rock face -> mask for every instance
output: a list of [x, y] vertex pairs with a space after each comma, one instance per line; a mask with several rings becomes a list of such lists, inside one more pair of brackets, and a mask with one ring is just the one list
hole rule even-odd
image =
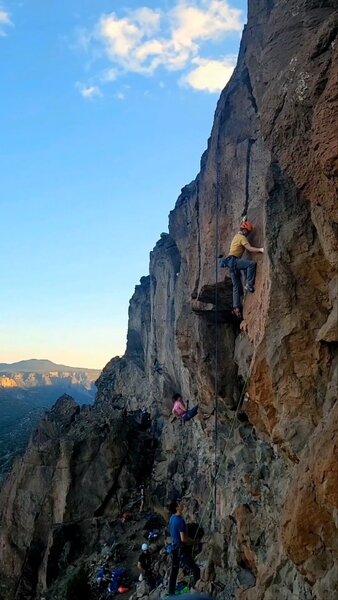
[[[189, 519], [201, 523], [207, 543], [199, 556], [202, 568], [202, 588], [221, 598], [280, 600], [334, 600], [337, 596], [337, 533], [335, 527], [338, 504], [337, 451], [337, 231], [337, 149], [335, 129], [337, 114], [337, 16], [333, 2], [308, 0], [283, 2], [260, 0], [249, 2], [249, 19], [243, 35], [237, 68], [218, 102], [211, 136], [196, 180], [183, 189], [169, 218], [169, 234], [163, 234], [150, 255], [150, 276], [142, 278], [130, 302], [127, 354], [108, 363], [99, 380], [97, 400], [87, 428], [69, 400], [64, 415], [52, 414], [37, 432], [47, 454], [41, 453], [35, 439], [22, 463], [16, 466], [1, 497], [2, 521], [0, 560], [11, 598], [30, 598], [49, 585], [48, 570], [55, 526], [64, 527], [68, 522], [111, 518], [119, 511], [111, 489], [121, 490], [119, 502], [122, 507], [136, 480], [132, 465], [137, 462], [121, 419], [128, 424], [125, 413], [146, 406], [153, 417], [153, 434], [158, 440], [150, 486], [153, 506], [160, 511], [171, 496], [185, 494]], [[256, 292], [245, 299], [242, 332], [231, 314], [231, 284], [228, 274], [214, 268], [219, 253], [227, 254], [231, 238], [244, 214], [256, 225], [252, 244], [265, 247], [265, 254], [258, 258]], [[178, 390], [201, 408], [199, 417], [185, 426], [169, 420], [172, 393]], [[90, 552], [83, 545], [82, 556]], [[89, 494], [81, 492], [89, 484]]]
[[48, 587], [64, 568], [65, 560], [64, 551], [73, 558], [78, 558], [85, 546], [88, 552], [102, 539], [101, 530], [104, 525], [99, 518], [107, 512], [112, 519], [118, 515], [126, 499], [135, 488], [139, 479], [147, 475], [147, 434], [138, 432], [132, 419], [128, 418], [121, 404], [112, 402], [103, 409], [100, 405], [82, 410], [70, 396], [64, 395], [40, 424], [24, 457], [17, 461], [2, 491], [1, 502], [2, 527], [0, 552], [2, 573], [2, 583], [1, 598], [32, 598], [40, 591]]
[[92, 404], [95, 398], [96, 391], [95, 382], [101, 372], [93, 369], [78, 369], [56, 364], [46, 360], [39, 360], [35, 359], [7, 365], [0, 363], [0, 483], [0, 488], [10, 469], [16, 456], [22, 455], [26, 448], [32, 432], [45, 410], [51, 407], [62, 394], [69, 393], [80, 403]]

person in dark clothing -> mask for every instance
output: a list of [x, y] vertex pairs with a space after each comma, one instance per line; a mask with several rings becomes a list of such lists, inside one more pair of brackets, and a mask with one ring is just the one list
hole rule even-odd
[[180, 563], [188, 571], [192, 572], [194, 584], [200, 579], [200, 570], [190, 554], [188, 546], [194, 544], [194, 541], [187, 534], [187, 527], [185, 521], [182, 516], [183, 506], [181, 502], [177, 500], [170, 504], [169, 508], [171, 515], [169, 523], [169, 531], [172, 541], [173, 546], [171, 571], [169, 581], [169, 594], [175, 594], [176, 584]]
[[138, 567], [141, 573], [143, 579], [149, 586], [152, 590], [155, 586], [155, 579], [152, 570], [152, 560], [151, 551], [147, 543], [143, 543], [141, 547], [142, 552], [138, 560]]

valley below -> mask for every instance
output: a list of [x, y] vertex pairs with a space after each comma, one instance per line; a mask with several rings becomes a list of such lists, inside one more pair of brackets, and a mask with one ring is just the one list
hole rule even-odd
[[[65, 371], [57, 370], [59, 366], [49, 361], [23, 361], [12, 365], [0, 365], [0, 369], [5, 366], [5, 370], [0, 370], [0, 488], [10, 470], [15, 458], [23, 454], [26, 448], [32, 433], [45, 412], [51, 408], [58, 398], [65, 394], [71, 394], [79, 405], [86, 404], [90, 405], [94, 402], [96, 391], [95, 381], [99, 374], [99, 370], [89, 369], [74, 370], [71, 366]], [[28, 371], [33, 367], [36, 371]]]

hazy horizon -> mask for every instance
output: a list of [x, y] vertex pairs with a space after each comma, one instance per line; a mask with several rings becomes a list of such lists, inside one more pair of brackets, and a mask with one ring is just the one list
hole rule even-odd
[[93, 371], [102, 370], [95, 367], [84, 366], [78, 365], [66, 365], [62, 363], [51, 360], [47, 358], [33, 358], [31, 357], [27, 359], [22, 359], [15, 361], [11, 362], [5, 361], [0, 360], [0, 371], [2, 372], [7, 369], [3, 369], [4, 366], [8, 367], [12, 367], [21, 363], [50, 363], [54, 367], [71, 369], [75, 370], [80, 369], [95, 370]]

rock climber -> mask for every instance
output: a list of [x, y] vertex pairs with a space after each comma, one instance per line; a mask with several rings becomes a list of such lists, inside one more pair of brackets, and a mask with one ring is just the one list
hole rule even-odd
[[144, 580], [149, 586], [152, 590], [155, 586], [155, 579], [152, 570], [152, 556], [151, 551], [147, 543], [143, 543], [141, 547], [142, 552], [139, 557], [137, 566], [141, 573], [140, 574], [139, 581]]
[[256, 261], [241, 258], [245, 250], [252, 253], [264, 253], [264, 248], [255, 247], [250, 244], [247, 238], [249, 234], [253, 232], [254, 228], [250, 222], [244, 221], [240, 226], [239, 230], [234, 237], [230, 246], [229, 255], [221, 261], [221, 267], [229, 267], [233, 287], [233, 312], [236, 317], [242, 319], [242, 304], [243, 288], [241, 276], [241, 271], [245, 271], [246, 281], [244, 288], [248, 293], [254, 293], [255, 289]]
[[187, 534], [187, 527], [182, 515], [184, 509], [183, 504], [180, 500], [176, 500], [170, 503], [169, 509], [171, 516], [169, 522], [169, 531], [172, 542], [173, 550], [171, 555], [172, 557], [172, 562], [171, 571], [169, 579], [169, 587], [168, 591], [169, 595], [175, 594], [176, 582], [180, 564], [189, 571], [192, 572], [194, 586], [200, 578], [200, 570], [199, 568], [189, 553], [188, 546], [194, 545], [194, 541]]
[[195, 405], [192, 409], [187, 409], [182, 399], [182, 397], [179, 393], [175, 393], [172, 397], [173, 405], [172, 414], [177, 417], [183, 419], [181, 420], [185, 422], [190, 420], [195, 417], [198, 411], [198, 405]]

